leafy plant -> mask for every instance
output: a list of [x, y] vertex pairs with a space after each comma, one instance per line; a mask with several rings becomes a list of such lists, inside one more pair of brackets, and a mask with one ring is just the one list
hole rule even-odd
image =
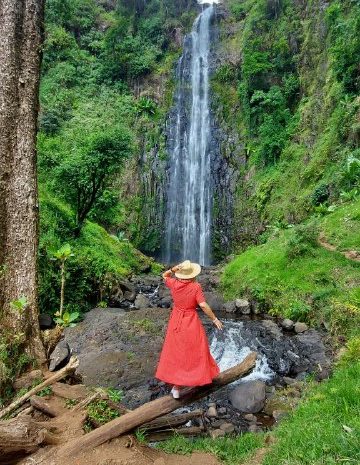
[[76, 322], [77, 322], [80, 316], [80, 312], [70, 312], [66, 311], [62, 316], [58, 316], [55, 318], [55, 322], [61, 326], [68, 327], [72, 327], [76, 326]]
[[122, 390], [115, 389], [111, 388], [107, 388], [107, 393], [109, 397], [112, 401], [117, 403], [121, 401], [123, 398], [124, 394]]
[[290, 238], [288, 242], [287, 249], [287, 256], [289, 259], [293, 259], [302, 255], [311, 254], [313, 249], [317, 246], [317, 242], [319, 231], [318, 224], [315, 222], [310, 222], [310, 223], [299, 225], [293, 228], [293, 233]]
[[27, 298], [24, 296], [22, 296], [18, 299], [10, 302], [10, 307], [14, 310], [20, 314], [23, 314], [28, 304]]
[[155, 115], [157, 107], [157, 106], [156, 102], [148, 97], [142, 97], [138, 100], [137, 105], [137, 110], [139, 114]]
[[65, 280], [65, 263], [69, 258], [75, 256], [72, 252], [70, 244], [65, 244], [57, 251], [53, 254], [54, 258], [60, 262], [61, 285], [60, 296], [60, 307], [59, 312], [55, 313], [61, 320], [63, 316], [64, 300]]
[[52, 390], [51, 386], [48, 386], [46, 387], [40, 391], [39, 391], [37, 395], [41, 397], [45, 397], [50, 395], [52, 394]]

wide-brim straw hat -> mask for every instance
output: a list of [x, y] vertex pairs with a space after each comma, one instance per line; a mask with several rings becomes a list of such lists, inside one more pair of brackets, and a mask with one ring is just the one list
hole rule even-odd
[[189, 260], [186, 260], [180, 264], [181, 269], [180, 270], [175, 272], [175, 276], [180, 279], [190, 279], [195, 277], [200, 274], [201, 270], [201, 266], [199, 264], [190, 262]]

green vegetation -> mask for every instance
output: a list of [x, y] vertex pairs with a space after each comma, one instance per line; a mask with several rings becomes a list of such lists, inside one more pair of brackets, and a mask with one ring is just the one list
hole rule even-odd
[[120, 416], [120, 413], [116, 410], [110, 407], [109, 406], [106, 400], [94, 400], [87, 406], [87, 410], [88, 416], [84, 426], [85, 433], [91, 431], [94, 427], [98, 427]]
[[[70, 245], [75, 255], [68, 260], [64, 310], [71, 314], [101, 300], [103, 282], [113, 277], [112, 281], [135, 272], [151, 270], [153, 262], [135, 250], [131, 243], [149, 252], [158, 246], [158, 235], [153, 231], [149, 232], [150, 242], [147, 236], [147, 226], [142, 214], [145, 203], [155, 199], [142, 198], [140, 174], [137, 165], [140, 154], [156, 149], [164, 159], [164, 138], [160, 124], [171, 103], [173, 85], [170, 76], [178, 51], [172, 37], [174, 29], [190, 25], [193, 17], [190, 0], [178, 2], [154, 0], [133, 4], [124, 0], [105, 5], [94, 0], [49, 0], [46, 5], [46, 34], [40, 94], [40, 131], [38, 137], [41, 231], [40, 248], [40, 310], [54, 313], [59, 307], [58, 297], [61, 278], [50, 259], [55, 252], [66, 243]], [[168, 78], [163, 95], [158, 95], [157, 87], [146, 86], [146, 92], [138, 92], [139, 85], [151, 72], [164, 82]]]
[[[221, 25], [221, 55], [225, 61], [213, 77], [214, 105], [224, 131], [236, 137], [238, 143], [223, 146], [224, 156], [231, 159], [233, 151], [236, 155], [234, 162], [240, 175], [237, 191], [233, 236], [235, 245], [244, 249], [258, 239], [258, 232], [280, 223], [292, 224], [304, 221], [313, 213], [324, 213], [340, 200], [353, 202], [359, 194], [360, 173], [359, 164], [359, 100], [357, 96], [360, 83], [355, 63], [360, 47], [360, 5], [350, 0], [333, 2], [325, 9], [318, 0], [307, 1], [306, 12], [299, 2], [264, 0], [247, 0], [240, 2], [229, 0], [230, 15]], [[232, 56], [231, 65], [226, 61], [228, 56]]]
[[237, 436], [233, 438], [219, 438], [214, 440], [209, 438], [201, 438], [193, 440], [190, 440], [180, 435], [174, 435], [174, 437], [166, 441], [159, 443], [158, 447], [168, 453], [189, 454], [196, 450], [212, 453], [226, 464], [233, 465], [242, 463], [252, 455], [256, 449], [263, 445], [263, 435], [257, 434], [246, 434]]
[[[360, 326], [360, 287], [359, 276], [360, 264], [345, 257], [340, 252], [350, 246], [358, 250], [360, 246], [360, 237], [358, 233], [360, 226], [360, 200], [351, 205], [340, 205], [331, 213], [324, 217], [309, 220], [308, 222], [289, 229], [272, 229], [270, 235], [264, 244], [249, 248], [226, 267], [223, 278], [223, 285], [226, 295], [231, 298], [245, 294], [257, 301], [263, 308], [274, 314], [318, 324], [324, 323], [335, 334], [356, 334]], [[339, 249], [327, 250], [316, 241], [321, 233]]]
[[307, 397], [290, 417], [281, 423], [275, 432], [277, 440], [270, 450], [262, 464], [267, 465], [304, 465], [350, 463], [360, 463], [359, 441], [360, 437], [360, 398], [359, 394], [360, 386], [360, 365], [358, 352], [357, 357], [353, 359], [351, 365], [341, 366], [330, 380], [310, 390]]

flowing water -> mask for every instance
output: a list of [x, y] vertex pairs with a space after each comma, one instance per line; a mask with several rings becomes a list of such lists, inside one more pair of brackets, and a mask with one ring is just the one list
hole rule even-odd
[[169, 138], [169, 183], [167, 193], [167, 199], [165, 261], [172, 262], [188, 259], [198, 262], [203, 265], [211, 264], [211, 217], [212, 201], [210, 141], [209, 82], [209, 62], [211, 31], [211, 22], [215, 7], [211, 4], [205, 8], [195, 21], [191, 34], [187, 35], [184, 41], [184, 50], [177, 67], [177, 86], [175, 111], [170, 119]]
[[[243, 321], [225, 321], [224, 333], [214, 332], [211, 341], [210, 351], [217, 362], [221, 371], [223, 371], [234, 366], [242, 361], [251, 351], [255, 351], [259, 353], [255, 368], [247, 377], [242, 378], [242, 381], [258, 380], [269, 381], [275, 376], [275, 372], [269, 367], [268, 360], [262, 349], [263, 343], [250, 332], [245, 330]], [[250, 321], [250, 326], [253, 324]]]

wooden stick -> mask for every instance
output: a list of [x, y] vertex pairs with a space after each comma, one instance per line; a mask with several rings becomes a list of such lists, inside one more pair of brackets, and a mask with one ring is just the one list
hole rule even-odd
[[165, 396], [145, 404], [134, 410], [118, 418], [113, 420], [78, 439], [71, 441], [59, 450], [58, 454], [63, 457], [73, 457], [87, 450], [95, 447], [109, 440], [128, 432], [141, 425], [173, 411], [183, 406], [191, 403], [248, 374], [255, 366], [257, 354], [252, 352], [239, 364], [221, 373], [215, 378], [211, 384], [186, 390], [183, 396], [179, 399], [175, 399], [170, 395]]
[[167, 415], [156, 419], [148, 423], [146, 423], [141, 427], [147, 431], [152, 431], [157, 430], [163, 428], [172, 428], [183, 425], [192, 419], [203, 415], [204, 411], [202, 409], [198, 409], [191, 412], [181, 414], [177, 415]]
[[155, 432], [152, 432], [148, 435], [146, 435], [146, 440], [150, 442], [154, 442], [166, 440], [175, 435], [190, 436], [196, 436], [204, 434], [204, 429], [203, 425], [198, 427], [190, 427], [178, 429], [173, 429]]
[[39, 392], [46, 387], [64, 378], [71, 373], [78, 367], [79, 363], [76, 357], [72, 356], [68, 364], [49, 378], [42, 383], [36, 386], [21, 397], [17, 399], [12, 403], [4, 409], [0, 411], [0, 419], [2, 419], [8, 415], [11, 412], [16, 409], [33, 396]]

